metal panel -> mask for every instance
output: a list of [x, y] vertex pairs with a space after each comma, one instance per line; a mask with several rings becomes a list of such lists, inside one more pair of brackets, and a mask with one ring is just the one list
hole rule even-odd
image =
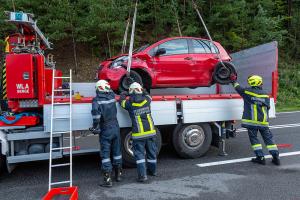
[[[41, 160], [48, 160], [50, 155], [48, 154], [50, 153], [41, 153], [39, 154], [32, 154], [16, 156], [11, 156], [7, 157], [7, 161], [9, 164], [12, 163], [16, 163], [25, 162]], [[62, 158], [62, 152], [53, 152], [53, 158]]]
[[[34, 132], [29, 132], [15, 133], [11, 133], [7, 134], [7, 139], [8, 141], [17, 140], [23, 140], [32, 139], [45, 138], [49, 138], [50, 136], [50, 134], [46, 132], [42, 131], [38, 131]], [[60, 137], [61, 135], [62, 134], [58, 134], [53, 137]]]
[[[277, 48], [278, 44], [274, 41], [275, 42], [268, 43], [244, 50], [231, 54], [232, 59], [233, 57], [233, 62], [236, 68], [238, 75], [238, 82], [244, 87], [248, 86], [247, 79], [249, 75], [256, 74], [262, 76], [264, 80], [263, 89], [270, 94], [272, 91], [272, 72], [276, 71], [277, 67]], [[221, 93], [236, 93], [234, 89], [233, 89], [231, 85], [222, 85], [221, 88]]]
[[[225, 99], [223, 100], [213, 100], [215, 101], [207, 100], [188, 100], [182, 101], [182, 105], [183, 123], [188, 123], [209, 122], [218, 121], [237, 120], [241, 120], [243, 111], [243, 99]], [[275, 117], [275, 108], [274, 99], [271, 99], [271, 108], [269, 112], [270, 119]]]
[[[176, 101], [156, 101], [151, 103], [151, 107], [153, 118], [155, 125], [177, 124], [177, 116]], [[81, 103], [75, 104], [75, 102], [72, 106], [72, 110], [73, 114], [72, 119], [72, 127], [73, 131], [78, 130], [86, 130], [92, 126], [91, 103]], [[68, 112], [69, 106], [61, 105], [58, 110], [57, 106], [54, 111], [54, 116], [59, 116], [60, 119], [56, 119], [54, 131], [64, 131], [68, 130]], [[117, 104], [118, 113], [117, 116], [119, 123], [120, 127], [131, 127], [131, 121], [128, 115], [128, 112], [123, 109]], [[50, 121], [51, 105], [44, 105], [44, 124], [46, 132], [50, 132]]]
[[96, 95], [95, 90], [95, 86], [96, 82], [94, 83], [72, 83], [72, 90], [75, 92], [79, 92], [82, 96], [87, 97], [92, 97]]
[[199, 87], [194, 89], [188, 88], [167, 88], [155, 89], [151, 89], [151, 92], [150, 90], [151, 95], [159, 95], [163, 96], [172, 95], [186, 95], [203, 94], [216, 94], [216, 85], [212, 85], [211, 87]]

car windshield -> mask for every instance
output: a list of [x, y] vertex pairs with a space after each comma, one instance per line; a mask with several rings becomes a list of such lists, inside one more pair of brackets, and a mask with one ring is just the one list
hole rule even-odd
[[151, 45], [147, 44], [145, 45], [144, 45], [138, 48], [133, 51], [133, 54], [138, 53], [144, 50]]

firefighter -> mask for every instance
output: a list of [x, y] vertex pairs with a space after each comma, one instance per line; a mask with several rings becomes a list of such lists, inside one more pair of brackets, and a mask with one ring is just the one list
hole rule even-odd
[[[156, 157], [157, 153], [156, 136], [156, 131], [151, 114], [150, 104], [152, 99], [142, 87], [139, 83], [135, 82], [130, 85], [129, 89], [129, 98], [130, 99], [126, 100], [126, 96], [128, 96], [128, 93], [126, 92], [121, 93], [120, 101], [119, 102], [122, 108], [126, 109], [129, 113], [132, 123], [132, 130], [133, 150], [136, 161], [137, 167], [138, 177], [137, 182], [145, 182], [148, 180], [147, 175], [156, 176], [156, 169], [157, 161]], [[145, 159], [145, 152], [146, 156], [147, 159]]]
[[261, 76], [255, 75], [250, 75], [247, 80], [250, 87], [246, 88], [241, 87], [236, 81], [236, 76], [232, 76], [231, 79], [234, 87], [237, 92], [241, 95], [244, 100], [244, 108], [242, 120], [242, 127], [247, 128], [250, 141], [256, 157], [252, 159], [252, 162], [260, 164], [265, 165], [266, 163], [263, 151], [262, 145], [257, 137], [258, 130], [261, 134], [269, 153], [273, 156], [272, 163], [276, 165], [280, 165], [279, 152], [277, 146], [274, 142], [272, 133], [269, 129], [269, 125], [268, 112], [270, 108], [270, 101], [269, 97], [266, 92], [262, 90], [263, 80]]
[[[89, 130], [95, 134], [99, 134], [100, 145], [101, 149], [100, 154], [102, 161], [102, 170], [104, 178], [103, 182], [100, 186], [107, 187], [112, 187], [112, 180], [111, 176], [112, 168], [114, 167], [115, 174], [115, 178], [117, 182], [121, 181], [122, 170], [121, 166], [122, 166], [121, 146], [120, 133], [119, 125], [117, 119], [117, 111], [116, 104], [115, 95], [111, 89], [107, 81], [103, 80], [99, 80], [96, 84], [96, 96], [93, 100], [92, 105], [92, 109], [93, 127]], [[111, 160], [111, 150], [112, 152], [112, 163]]]

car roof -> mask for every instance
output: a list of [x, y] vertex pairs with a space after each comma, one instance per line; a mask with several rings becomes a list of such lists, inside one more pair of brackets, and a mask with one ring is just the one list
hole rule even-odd
[[167, 41], [177, 39], [197, 39], [206, 40], [210, 40], [208, 39], [198, 37], [184, 36], [178, 36], [176, 37], [171, 37], [160, 40], [157, 42], [156, 43], [164, 41]]
[[[209, 41], [211, 40], [203, 38], [198, 37], [182, 36], [177, 36], [175, 37], [169, 37], [158, 41], [152, 44], [141, 52], [148, 52], [150, 50], [154, 47], [168, 41], [176, 39], [199, 39]], [[219, 42], [213, 41], [214, 43], [218, 43]]]

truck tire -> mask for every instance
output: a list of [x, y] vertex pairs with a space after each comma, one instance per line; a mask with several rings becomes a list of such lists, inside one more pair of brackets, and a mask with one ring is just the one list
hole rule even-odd
[[124, 91], [128, 91], [129, 87], [132, 82], [137, 82], [141, 84], [143, 87], [143, 84], [142, 77], [136, 72], [132, 70], [131, 69], [130, 76], [131, 77], [127, 77], [126, 75], [121, 79], [119, 87], [119, 91], [118, 92], [120, 93]]
[[194, 124], [184, 125], [177, 131], [175, 130], [172, 138], [174, 147], [179, 156], [183, 158], [198, 158], [204, 155], [208, 150], [211, 144], [212, 140], [212, 134], [211, 127], [206, 123], [202, 123], [200, 124]]
[[[217, 83], [222, 84], [222, 85], [231, 83], [230, 77], [233, 75], [237, 75], [235, 68], [233, 64], [229, 62], [223, 62], [223, 64], [220, 62], [218, 62], [215, 67], [215, 69], [213, 73], [213, 79], [215, 83]], [[224, 63], [225, 67], [223, 65]]]
[[[136, 166], [136, 162], [133, 154], [132, 145], [131, 133], [131, 129], [124, 129], [121, 131], [122, 147], [122, 152], [123, 164], [125, 167], [129, 167], [131, 168]], [[156, 139], [158, 151], [157, 149], [157, 155], [159, 154], [162, 144], [162, 139], [160, 131], [156, 128], [157, 134], [157, 139]]]

